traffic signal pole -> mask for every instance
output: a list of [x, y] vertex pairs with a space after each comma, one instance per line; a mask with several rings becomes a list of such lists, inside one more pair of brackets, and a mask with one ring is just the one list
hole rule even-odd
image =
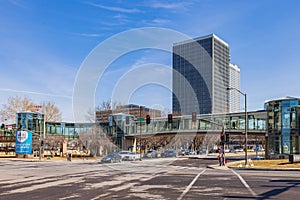
[[224, 123], [220, 124], [216, 122], [211, 121], [202, 119], [199, 120], [203, 121], [208, 122], [212, 124], [219, 125], [217, 126], [222, 126], [222, 131], [220, 135], [220, 139], [221, 145], [220, 145], [222, 149], [223, 153], [222, 151], [224, 158], [224, 166], [226, 162], [225, 153], [225, 142], [228, 140], [224, 138], [226, 137], [224, 136], [226, 136]]
[[170, 129], [170, 132], [172, 130], [173, 116], [172, 114], [168, 114], [168, 125]]
[[225, 128], [223, 123], [222, 122], [222, 127], [221, 140], [223, 157], [223, 161], [222, 161], [225, 167], [226, 160], [225, 151], [225, 144], [226, 140], [225, 135]]

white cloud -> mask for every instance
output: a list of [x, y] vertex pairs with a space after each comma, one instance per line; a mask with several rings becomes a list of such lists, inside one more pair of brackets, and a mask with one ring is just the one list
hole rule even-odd
[[163, 19], [157, 18], [150, 21], [144, 20], [142, 20], [142, 23], [146, 25], [147, 26], [159, 26], [168, 25], [171, 21], [167, 19]]
[[165, 24], [170, 22], [170, 20], [162, 19], [155, 19], [151, 21], [157, 24]]
[[156, 2], [150, 5], [150, 6], [154, 8], [159, 8], [171, 10], [176, 10], [180, 9], [183, 10], [187, 9], [187, 6], [191, 5], [191, 2], [184, 2], [168, 3]]
[[125, 13], [138, 13], [142, 12], [142, 11], [138, 9], [134, 9], [124, 8], [119, 7], [105, 6], [100, 4], [90, 3], [89, 4], [89, 5], [100, 8], [111, 11]]
[[103, 35], [104, 34], [92, 33], [71, 33], [71, 34], [85, 37], [102, 37]]
[[19, 0], [8, 0], [8, 2], [16, 6], [23, 8], [27, 8], [27, 7], [23, 1]]
[[29, 94], [30, 95], [38, 95], [42, 96], [55, 97], [66, 98], [70, 99], [72, 98], [71, 96], [63, 95], [53, 94], [49, 93], [45, 93], [30, 91], [23, 90], [19, 90], [4, 88], [0, 88], [0, 92], [10, 93], [21, 94], [19, 93], [27, 95]]

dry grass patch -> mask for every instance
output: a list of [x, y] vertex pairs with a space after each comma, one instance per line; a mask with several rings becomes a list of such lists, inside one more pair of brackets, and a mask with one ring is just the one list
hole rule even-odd
[[[281, 169], [286, 168], [296, 168], [300, 169], [300, 163], [295, 163], [291, 164], [288, 159], [281, 159], [277, 160], [251, 160], [249, 167], [251, 164], [251, 162], [252, 162], [254, 166], [251, 166], [251, 168], [277, 168]], [[234, 167], [245, 167], [244, 162], [244, 161], [239, 162], [241, 163], [230, 164], [229, 162], [229, 166]]]

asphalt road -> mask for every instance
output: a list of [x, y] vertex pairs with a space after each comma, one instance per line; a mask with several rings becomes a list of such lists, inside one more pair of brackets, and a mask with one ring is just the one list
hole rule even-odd
[[181, 158], [177, 159], [166, 158], [168, 159], [150, 159], [141, 161], [117, 163], [113, 164], [100, 164], [94, 161], [79, 161], [69, 162], [65, 161], [33, 162], [0, 160], [0, 199], [58, 199], [62, 200], [69, 199], [170, 199], [241, 199], [245, 198], [250, 199], [299, 199], [300, 193], [300, 172], [263, 171], [233, 170], [225, 168], [211, 169], [206, 166], [217, 163], [216, 158], [190, 159]]

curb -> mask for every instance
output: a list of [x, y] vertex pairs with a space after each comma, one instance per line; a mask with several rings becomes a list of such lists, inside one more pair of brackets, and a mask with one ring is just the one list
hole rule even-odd
[[209, 165], [205, 168], [214, 169], [223, 170], [227, 170], [230, 169], [226, 166], [213, 165]]
[[228, 167], [228, 168], [236, 170], [246, 170], [261, 171], [300, 171], [300, 169], [298, 168], [247, 168], [241, 167], [243, 168], [233, 167]]
[[[255, 168], [251, 167], [246, 168], [244, 167], [238, 167], [228, 166], [228, 168], [236, 170], [246, 170], [261, 171], [300, 171], [300, 168], [257, 168], [253, 167]], [[236, 161], [234, 162], [229, 163], [233, 165], [241, 162], [242, 161]]]

